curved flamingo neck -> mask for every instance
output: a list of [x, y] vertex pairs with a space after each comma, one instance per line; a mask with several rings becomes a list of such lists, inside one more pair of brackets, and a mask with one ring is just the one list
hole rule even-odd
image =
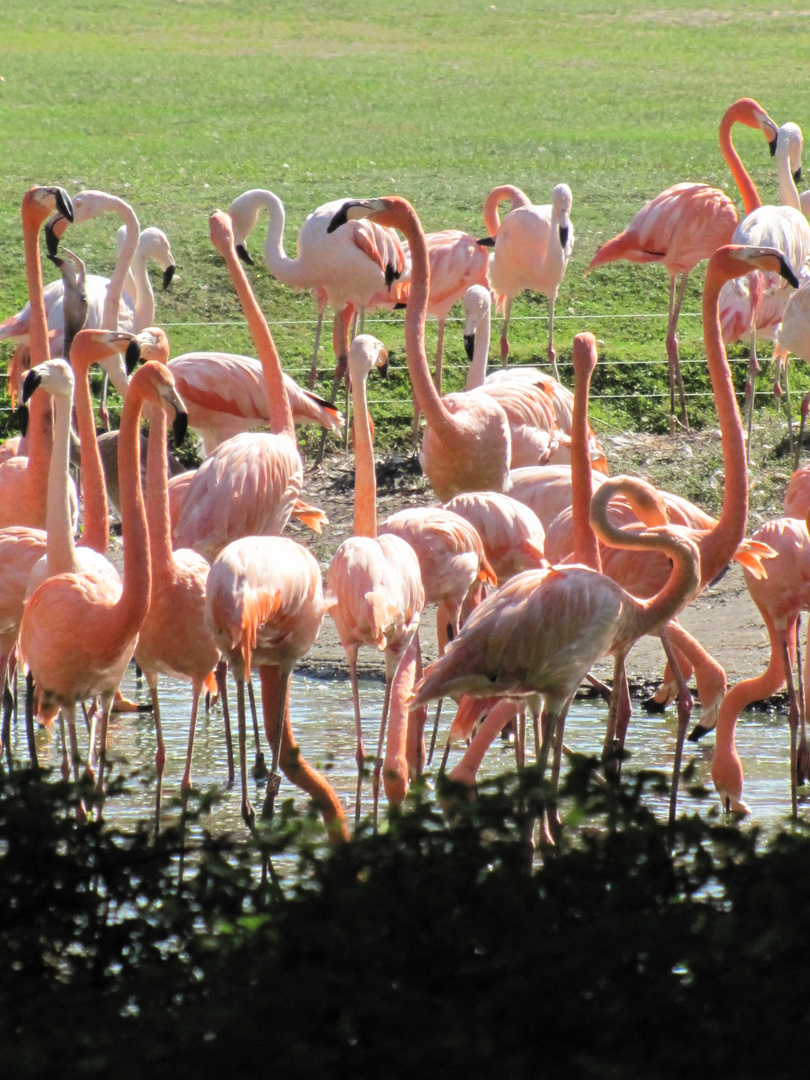
[[221, 249], [251, 334], [262, 368], [267, 396], [268, 412], [271, 431], [275, 434], [286, 434], [295, 442], [295, 433], [292, 412], [284, 382], [281, 362], [267, 323], [254, 295], [231, 242]]
[[133, 332], [138, 333], [154, 323], [155, 307], [155, 298], [147, 268], [147, 254], [139, 246], [132, 261], [127, 278], [127, 286], [131, 289], [134, 303], [134, 313]]
[[590, 381], [597, 361], [596, 342], [592, 334], [577, 334], [574, 340], [573, 353], [574, 378], [575, 382], [571, 432], [571, 470], [572, 516], [574, 547], [574, 560], [600, 572], [602, 568], [598, 542], [589, 520], [590, 506], [593, 492], [592, 469], [590, 457], [588, 423], [588, 405]]
[[592, 498], [590, 516], [592, 528], [601, 540], [612, 547], [663, 551], [672, 561], [672, 570], [666, 583], [660, 591], [648, 600], [637, 600], [628, 596], [629, 601], [633, 601], [632, 634], [636, 636], [653, 633], [676, 616], [696, 593], [700, 583], [700, 561], [696, 545], [691, 540], [672, 532], [665, 526], [639, 531], [623, 531], [614, 526], [608, 519], [607, 508], [610, 499], [621, 494], [640, 498], [648, 488], [652, 498], [656, 498], [654, 491], [644, 482], [632, 477], [620, 477], [605, 481]]
[[350, 358], [349, 365], [349, 372], [354, 399], [353, 430], [355, 457], [355, 478], [353, 532], [355, 536], [377, 537], [376, 502], [376, 479], [373, 452], [373, 443], [367, 405], [366, 380], [366, 371], [353, 364]]
[[268, 226], [264, 246], [264, 259], [268, 270], [283, 283], [294, 289], [301, 289], [313, 287], [309, 270], [300, 258], [291, 258], [286, 253], [283, 240], [285, 225], [285, 211], [282, 202], [274, 193], [264, 189], [253, 189], [240, 196], [231, 204], [230, 217], [235, 218], [244, 214], [244, 223], [243, 236], [247, 236], [255, 226], [259, 214], [262, 209], [268, 209]]
[[465, 389], [468, 391], [481, 386], [485, 383], [491, 334], [491, 312], [488, 308], [481, 318], [475, 330], [475, 340], [472, 360], [468, 372]]
[[790, 167], [790, 145], [789, 140], [785, 138], [783, 146], [781, 139], [777, 146], [777, 165], [780, 193], [780, 198], [782, 205], [790, 207], [801, 212], [801, 200]]
[[[46, 545], [48, 576], [72, 572], [76, 569], [75, 552], [71, 524], [69, 489], [69, 460], [71, 401], [69, 396], [60, 395], [55, 399], [54, 446], [50, 464], [47, 488]], [[46, 394], [42, 389], [37, 393]]]
[[131, 206], [123, 200], [115, 196], [106, 195], [104, 208], [116, 212], [122, 220], [126, 228], [124, 243], [121, 245], [105, 299], [102, 323], [103, 328], [114, 330], [118, 328], [119, 308], [125, 282], [137, 250], [140, 234], [139, 222]]
[[500, 185], [491, 190], [485, 200], [483, 211], [483, 215], [485, 226], [490, 237], [495, 237], [500, 229], [499, 206], [502, 201], [509, 200], [511, 209], [532, 205], [530, 200], [521, 189], [513, 185]]
[[156, 591], [161, 583], [174, 577], [174, 562], [172, 554], [168, 488], [168, 471], [166, 450], [167, 428], [167, 417], [162, 409], [149, 405], [145, 411], [150, 423], [147, 456], [146, 492], [145, 502], [149, 541], [150, 564], [152, 575], [152, 591]]
[[[39, 232], [48, 213], [35, 201], [30, 190], [22, 201], [22, 220], [26, 274], [29, 298], [29, 339], [30, 367], [35, 367], [49, 359], [48, 334], [39, 246]], [[29, 411], [28, 446], [28, 463], [26, 474], [29, 478], [30, 504], [38, 524], [45, 522], [47, 513], [47, 493], [50, 463], [53, 446], [53, 405], [51, 395], [47, 393], [33, 394]]]
[[89, 369], [95, 359], [91, 351], [78, 336], [72, 348], [71, 364], [75, 378], [74, 402], [81, 454], [81, 481], [84, 512], [82, 544], [104, 555], [109, 543], [109, 520], [106, 487], [96, 434], [95, 422], [89, 385]]
[[754, 99], [740, 99], [727, 109], [720, 123], [719, 136], [721, 151], [744, 200], [745, 216], [762, 205], [757, 189], [732, 143], [731, 128], [736, 121], [758, 129], [759, 125], [754, 116], [754, 109], [762, 111]]
[[703, 326], [708, 368], [719, 421], [724, 469], [724, 486], [722, 508], [718, 523], [700, 542], [702, 585], [708, 583], [730, 562], [744, 537], [748, 510], [748, 478], [743, 431], [722, 336], [719, 309], [719, 296], [724, 282], [740, 274], [740, 265], [718, 251], [710, 260], [705, 281], [703, 303]]
[[140, 421], [144, 397], [138, 376], [149, 369], [148, 363], [136, 372], [124, 402], [119, 430], [118, 467], [123, 546], [123, 590], [116, 609], [123, 624], [136, 633], [148, 612], [151, 584], [147, 525], [140, 479]]

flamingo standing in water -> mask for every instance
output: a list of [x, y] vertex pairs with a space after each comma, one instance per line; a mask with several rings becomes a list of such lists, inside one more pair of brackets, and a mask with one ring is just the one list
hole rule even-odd
[[263, 814], [271, 817], [279, 787], [279, 766], [292, 782], [310, 794], [334, 840], [347, 837], [342, 807], [331, 785], [305, 761], [292, 735], [289, 710], [289, 680], [296, 662], [314, 643], [331, 602], [323, 596], [320, 568], [312, 555], [303, 547], [287, 537], [248, 536], [230, 543], [214, 560], [208, 578], [204, 622], [231, 666], [237, 685], [238, 728], [243, 818], [252, 827], [255, 815], [248, 796], [246, 752], [245, 681], [250, 679], [252, 663], [259, 668], [266, 737], [273, 751]]
[[[199, 698], [204, 687], [215, 693], [214, 670], [220, 658], [219, 648], [204, 622], [207, 577], [210, 568], [203, 556], [189, 549], [172, 550], [169, 511], [166, 442], [166, 413], [161, 409], [150, 409], [150, 430], [147, 456], [146, 503], [150, 565], [152, 576], [148, 611], [140, 630], [134, 656], [146, 679], [150, 691], [157, 737], [156, 767], [158, 776], [156, 821], [159, 817], [163, 773], [166, 755], [162, 731], [158, 687], [159, 674], [191, 682], [192, 700], [187, 757], [180, 789], [187, 790], [191, 787], [190, 773]], [[164, 330], [154, 327], [143, 331], [136, 338], [142, 358], [168, 364], [169, 343]], [[176, 438], [183, 436], [175, 427]]]
[[[47, 479], [53, 440], [53, 411], [50, 397], [41, 394], [36, 400], [30, 414], [28, 440], [28, 455], [9, 458], [0, 465], [0, 529], [13, 524], [44, 529], [47, 515]], [[58, 209], [69, 219], [73, 213], [72, 204], [67, 192], [57, 187], [32, 187], [23, 197], [21, 210], [26, 270], [31, 315], [29, 331], [31, 363], [36, 366], [49, 358], [48, 333], [43, 293], [42, 274], [38, 243], [40, 231], [49, 214]]]
[[123, 407], [120, 430], [119, 465], [124, 553], [123, 589], [113, 586], [108, 578], [93, 572], [63, 573], [49, 578], [27, 599], [20, 629], [20, 652], [30, 668], [39, 691], [40, 715], [47, 717], [58, 708], [64, 709], [69, 723], [74, 722], [76, 702], [100, 695], [102, 703], [101, 743], [97, 788], [103, 790], [108, 720], [111, 702], [136, 645], [138, 632], [148, 609], [151, 580], [148, 552], [148, 537], [140, 480], [139, 422], [143, 406], [147, 402], [175, 415], [182, 411], [169, 371], [153, 361], [140, 368], [133, 377]]
[[[737, 208], [723, 190], [703, 184], [680, 183], [668, 188], [642, 207], [625, 230], [601, 246], [591, 260], [586, 273], [602, 265], [622, 259], [638, 263], [658, 262], [664, 265], [670, 277], [669, 310], [666, 345], [669, 369], [670, 397], [670, 429], [675, 432], [675, 386], [680, 396], [681, 423], [688, 429], [688, 420], [678, 355], [677, 324], [690, 272], [700, 262], [722, 245], [730, 243], [739, 219]], [[757, 101], [742, 97], [726, 110], [720, 125], [720, 144], [723, 155], [739, 188], [747, 215], [761, 205], [761, 200], [731, 141], [731, 127], [736, 122], [761, 130], [775, 153], [778, 128]], [[680, 274], [680, 283], [676, 290], [676, 280]]]
[[405, 653], [416, 633], [425, 599], [418, 559], [413, 549], [399, 535], [378, 535], [376, 511], [376, 483], [371, 430], [367, 410], [366, 380], [374, 366], [382, 366], [387, 360], [387, 354], [381, 342], [369, 335], [360, 335], [351, 343], [348, 366], [355, 403], [353, 426], [356, 461], [353, 534], [340, 545], [331, 560], [327, 580], [327, 596], [334, 601], [330, 611], [348, 659], [355, 715], [357, 779], [355, 821], [359, 822], [363, 765], [365, 760], [357, 675], [357, 655], [361, 645], [373, 645], [385, 653], [386, 682], [377, 753], [373, 775], [374, 822], [376, 827], [383, 742], [385, 735], [392, 683]]
[[[553, 738], [556, 746], [551, 783], [555, 785], [559, 772], [565, 718], [576, 690], [597, 658], [614, 654], [618, 676], [631, 645], [642, 635], [656, 632], [692, 598], [699, 582], [699, 556], [695, 544], [664, 526], [631, 533], [612, 528], [605, 511], [612, 496], [632, 489], [655, 503], [658, 497], [650, 485], [630, 477], [608, 478], [593, 498], [590, 511], [593, 528], [610, 543], [637, 549], [663, 548], [673, 561], [672, 572], [663, 589], [652, 600], [640, 601], [602, 574], [580, 567], [555, 567], [519, 574], [486, 599], [472, 613], [444, 655], [427, 668], [411, 705], [417, 707], [445, 694], [468, 694], [480, 698], [543, 696], [546, 717], [539, 763], [545, 766]], [[615, 678], [611, 715], [618, 706], [618, 690], [623, 680]], [[553, 826], [556, 817], [552, 803], [547, 816]]]
[[297, 501], [303, 479], [303, 469], [296, 443], [292, 414], [284, 383], [280, 360], [268, 327], [236, 255], [231, 220], [218, 210], [210, 218], [211, 241], [224, 258], [251, 332], [264, 373], [271, 432], [248, 432], [237, 435], [222, 444], [189, 479], [176, 477], [185, 487], [182, 505], [173, 521], [172, 535], [174, 547], [191, 548], [211, 560], [232, 540], [246, 535], [275, 535], [280, 533], [294, 511], [318, 531], [325, 518], [322, 512]]
[[403, 232], [408, 242], [411, 259], [411, 284], [405, 319], [406, 356], [414, 393], [427, 422], [420, 457], [422, 468], [438, 498], [443, 502], [462, 492], [480, 490], [504, 491], [508, 488], [511, 442], [508, 421], [503, 408], [489, 396], [479, 391], [439, 396], [431, 378], [425, 353], [424, 327], [429, 287], [429, 262], [424, 233], [412, 207], [406, 200], [392, 198], [343, 203], [329, 224], [331, 233], [354, 221], [368, 218], [381, 221]]
[[[520, 189], [507, 184], [494, 188], [487, 197], [484, 207], [484, 220], [489, 233], [495, 241], [490, 267], [490, 277], [498, 306], [504, 310], [504, 322], [501, 335], [501, 358], [505, 367], [509, 354], [508, 329], [513, 299], [526, 288], [547, 295], [549, 306], [549, 329], [547, 353], [555, 378], [559, 380], [553, 341], [554, 307], [560, 283], [564, 275], [573, 248], [574, 234], [571, 222], [572, 193], [567, 184], [559, 184], [553, 189], [551, 204], [533, 205]], [[498, 216], [498, 205], [509, 198], [512, 208], [501, 223]]]

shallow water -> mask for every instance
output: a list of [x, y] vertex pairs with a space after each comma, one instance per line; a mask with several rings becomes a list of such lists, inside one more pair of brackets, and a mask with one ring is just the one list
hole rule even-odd
[[[341, 800], [348, 820], [353, 821], [356, 778], [354, 755], [354, 722], [349, 679], [293, 676], [290, 697], [293, 730], [306, 760], [326, 774]], [[737, 726], [737, 743], [745, 774], [744, 799], [752, 811], [741, 827], [759, 825], [768, 828], [783, 822], [789, 812], [789, 731], [785, 711], [745, 713]], [[195, 742], [192, 775], [195, 788], [220, 787], [223, 795], [209, 824], [220, 832], [242, 830], [238, 768], [235, 786], [227, 789], [227, 758], [221, 709], [215, 707], [207, 717], [201, 707]], [[187, 748], [190, 695], [190, 685], [161, 678], [160, 696], [167, 755], [162, 805], [162, 823], [169, 823], [177, 812], [170, 803], [179, 792]], [[627, 741], [631, 767], [662, 770], [669, 776], [673, 764], [677, 719], [674, 707], [662, 715], [647, 715], [635, 704]], [[151, 712], [113, 716], [110, 723], [109, 750], [122, 772], [154, 762], [155, 739]], [[575, 701], [566, 722], [565, 742], [574, 751], [599, 755], [608, 708], [599, 700]], [[705, 785], [712, 797], [698, 801], [681, 786], [680, 811], [705, 813], [720, 806], [711, 784], [711, 761], [715, 737], [710, 733], [698, 744], [686, 743], [683, 766], [695, 763], [693, 783]], [[131, 783], [132, 793], [110, 801], [105, 809], [106, 820], [123, 825], [153, 818], [156, 779], [153, 771]], [[365, 679], [360, 685], [366, 753], [374, 753], [383, 694], [383, 683]], [[515, 768], [512, 744], [497, 740], [489, 750], [479, 776], [491, 776]], [[62, 753], [57, 729], [37, 733], [37, 750], [41, 765], [58, 769]], [[136, 685], [134, 668], [130, 665], [121, 688], [125, 696], [147, 705], [149, 701], [148, 687]], [[13, 753], [21, 760], [28, 758], [23, 723], [12, 734]], [[306, 799], [282, 776], [280, 799], [294, 797], [303, 808]], [[258, 813], [263, 799], [263, 786], [250, 778], [249, 791]], [[655, 811], [664, 820], [667, 812], [667, 799], [650, 796]], [[370, 781], [364, 785], [363, 812], [371, 810]], [[236, 739], [235, 686], [228, 684]], [[248, 765], [254, 764], [253, 740], [249, 722]], [[459, 760], [464, 750], [460, 746], [450, 754], [449, 768]], [[446, 709], [439, 737], [440, 744], [451, 716]], [[86, 747], [86, 733], [79, 731], [80, 748]], [[800, 814], [810, 812], [800, 804]]]

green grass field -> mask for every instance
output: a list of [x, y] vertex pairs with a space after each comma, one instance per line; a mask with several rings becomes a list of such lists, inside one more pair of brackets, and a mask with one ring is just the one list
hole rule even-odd
[[[251, 186], [276, 191], [287, 209], [286, 249], [294, 254], [296, 230], [310, 210], [330, 199], [399, 192], [414, 203], [426, 230], [455, 227], [483, 235], [482, 201], [495, 183], [515, 183], [541, 204], [562, 180], [572, 187], [575, 248], [558, 300], [556, 329], [560, 359], [566, 361], [574, 333], [589, 328], [602, 342], [594, 411], [610, 426], [662, 429], [666, 417], [665, 322], [668, 277], [662, 268], [615, 264], [583, 279], [582, 272], [599, 244], [625, 226], [643, 201], [677, 180], [705, 181], [737, 193], [718, 148], [717, 127], [723, 111], [737, 96], [755, 96], [778, 122], [804, 120], [801, 68], [785, 59], [806, 54], [809, 13], [795, 3], [640, 6], [576, 0], [565, 5], [418, 0], [402, 9], [380, 4], [201, 0], [55, 3], [5, 0], [0, 65], [0, 123], [5, 149], [0, 188], [0, 319], [16, 311], [26, 301], [19, 216], [20, 196], [34, 182], [106, 189], [131, 201], [143, 226], [159, 225], [169, 234], [179, 269], [170, 293], [159, 296], [157, 320], [168, 327], [175, 354], [195, 347], [252, 351], [227, 274], [208, 241], [207, 216]], [[250, 273], [289, 372], [301, 378], [308, 367], [316, 313], [309, 295], [293, 293], [258, 267]], [[372, 395], [381, 443], [405, 438], [409, 420], [400, 315], [366, 324], [392, 348], [394, 379]], [[686, 298], [680, 336], [688, 391], [706, 392], [699, 313], [702, 272], [697, 271]], [[526, 295], [515, 305], [514, 360], [545, 359], [546, 298]], [[109, 273], [114, 262], [114, 221], [107, 216], [67, 235], [92, 272]], [[735, 129], [736, 143], [766, 203], [777, 199], [776, 170], [757, 132]], [[461, 381], [463, 353], [459, 324], [449, 325], [447, 345], [450, 389]], [[323, 389], [329, 385], [330, 350], [322, 347]], [[706, 397], [691, 406], [699, 420], [711, 417]], [[12, 352], [1, 346], [0, 371]], [[0, 427], [10, 419], [3, 400]]]

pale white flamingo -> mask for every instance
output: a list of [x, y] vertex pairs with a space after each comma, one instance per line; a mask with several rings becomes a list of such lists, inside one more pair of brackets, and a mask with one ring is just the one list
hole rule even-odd
[[[487, 197], [484, 209], [485, 224], [495, 243], [490, 264], [490, 278], [498, 306], [504, 310], [504, 322], [501, 335], [501, 359], [506, 366], [509, 353], [508, 330], [512, 304], [515, 297], [525, 289], [543, 293], [549, 300], [549, 329], [547, 353], [555, 378], [559, 379], [553, 342], [554, 308], [558, 290], [573, 248], [574, 234], [571, 222], [572, 192], [566, 183], [554, 186], [550, 205], [532, 205], [523, 192], [510, 186], [496, 187]], [[498, 218], [498, 204], [508, 197], [513, 207], [501, 223]]]

